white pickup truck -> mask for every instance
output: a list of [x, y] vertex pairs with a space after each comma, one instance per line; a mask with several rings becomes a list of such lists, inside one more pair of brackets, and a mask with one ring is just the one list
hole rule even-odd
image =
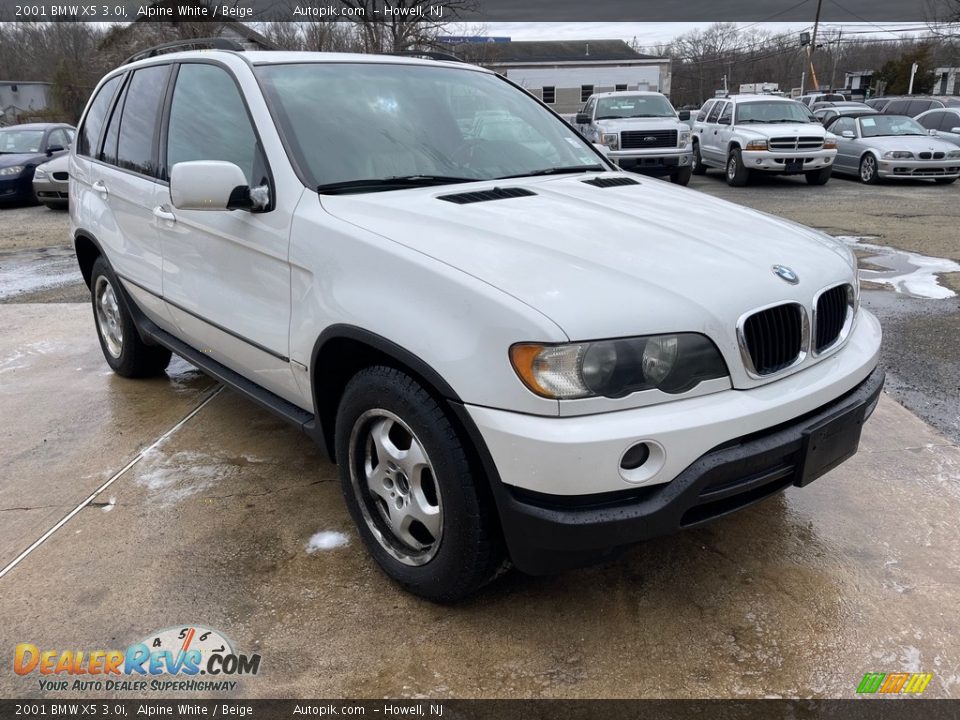
[[651, 175], [669, 175], [672, 182], [685, 186], [690, 181], [692, 162], [691, 134], [689, 126], [682, 122], [690, 117], [689, 111], [677, 112], [662, 93], [644, 91], [596, 93], [589, 98], [574, 120], [580, 132], [592, 142], [604, 146], [608, 158], [623, 169]]
[[743, 186], [748, 184], [753, 173], [757, 171], [784, 174], [803, 174], [810, 185], [825, 185], [829, 180], [837, 153], [837, 137], [825, 130], [807, 106], [793, 100], [762, 95], [738, 95], [708, 101], [699, 112], [693, 131], [693, 174], [703, 175], [709, 167], [724, 169], [727, 181], [731, 186]]

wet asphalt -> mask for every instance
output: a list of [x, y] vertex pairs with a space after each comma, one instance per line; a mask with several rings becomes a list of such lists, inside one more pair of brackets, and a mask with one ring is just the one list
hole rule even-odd
[[[807, 488], [788, 492], [704, 528], [644, 543], [606, 565], [543, 579], [509, 573], [468, 602], [445, 608], [411, 598], [387, 581], [366, 554], [344, 508], [334, 470], [302, 435], [177, 359], [164, 378], [133, 382], [112, 375], [102, 360], [83, 286], [72, 278], [61, 238], [45, 231], [35, 235], [40, 250], [2, 245], [11, 221], [67, 229], [43, 207], [0, 212], [0, 446], [0, 567], [24, 556], [0, 581], [0, 652], [27, 641], [49, 649], [120, 649], [160, 628], [192, 624], [217, 628], [242, 652], [262, 654], [261, 674], [241, 679], [231, 697], [677, 697], [852, 697], [864, 672], [932, 672], [927, 697], [960, 697], [960, 642], [956, 609], [960, 600], [960, 451], [956, 434], [959, 308], [956, 298], [928, 299], [889, 289], [866, 289], [862, 301], [884, 322], [888, 391], [865, 430], [859, 455]], [[909, 195], [915, 213], [953, 217], [954, 238], [960, 188], [884, 187], [867, 195], [847, 180], [813, 189], [789, 179], [737, 190], [710, 176], [694, 179], [693, 187], [815, 224], [837, 235], [870, 236], [869, 243], [955, 260], [940, 222], [876, 217]], [[76, 693], [40, 690], [37, 675], [0, 674], [0, 697], [74, 697]], [[861, 253], [863, 266], [881, 274], [890, 270], [873, 251]], [[894, 270], [910, 272], [893, 253]]]

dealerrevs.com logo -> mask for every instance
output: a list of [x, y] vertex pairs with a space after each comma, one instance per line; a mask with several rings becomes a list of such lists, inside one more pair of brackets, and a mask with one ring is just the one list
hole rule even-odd
[[36, 676], [41, 691], [76, 691], [121, 692], [234, 691], [239, 683], [234, 677], [256, 675], [260, 670], [261, 655], [236, 653], [231, 642], [220, 632], [200, 625], [190, 624], [157, 631], [121, 650], [65, 650], [43, 649], [32, 643], [20, 643], [15, 647], [13, 670], [19, 676]]

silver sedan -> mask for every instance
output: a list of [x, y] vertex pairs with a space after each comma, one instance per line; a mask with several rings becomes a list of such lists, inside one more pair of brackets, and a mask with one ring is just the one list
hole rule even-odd
[[874, 114], [859, 116], [840, 116], [828, 125], [829, 131], [838, 137], [838, 153], [834, 163], [834, 172], [856, 175], [865, 183], [875, 183], [885, 178], [933, 179], [938, 183], [954, 183], [960, 176], [960, 148], [932, 135], [920, 124], [908, 116]]
[[46, 205], [50, 208], [66, 208], [68, 204], [68, 169], [69, 155], [63, 155], [38, 166], [34, 172], [33, 183], [33, 188], [37, 201]]

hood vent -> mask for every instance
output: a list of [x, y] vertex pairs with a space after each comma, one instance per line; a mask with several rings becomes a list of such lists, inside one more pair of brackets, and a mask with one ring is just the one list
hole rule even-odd
[[628, 177], [597, 177], [591, 179], [582, 181], [583, 183], [602, 188], [614, 187], [632, 185], [640, 185], [638, 181]]
[[467, 204], [521, 197], [534, 196], [537, 194], [524, 188], [502, 188], [496, 187], [491, 189], [472, 192], [444, 195], [438, 197], [438, 199], [457, 204]]

